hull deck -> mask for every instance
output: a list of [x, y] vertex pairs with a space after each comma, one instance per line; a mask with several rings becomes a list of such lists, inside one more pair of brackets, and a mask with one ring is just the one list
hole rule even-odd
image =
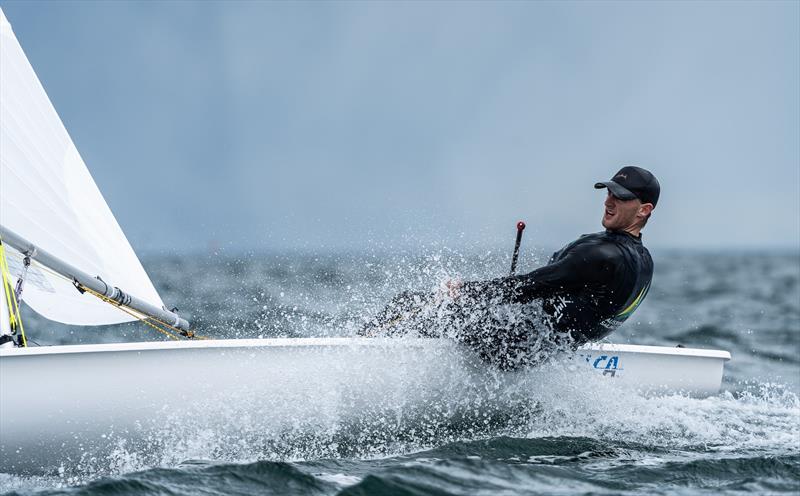
[[83, 345], [0, 350], [0, 457], [4, 470], [13, 473], [46, 473], [119, 448], [120, 441], [129, 445], [182, 431], [190, 438], [200, 432], [225, 433], [233, 424], [239, 427], [232, 439], [277, 438], [289, 431], [315, 433], [346, 428], [356, 431], [372, 418], [391, 419], [416, 427], [439, 417], [433, 428], [448, 418], [472, 418], [485, 409], [496, 413], [519, 408], [549, 381], [572, 381], [590, 388], [635, 389], [652, 392], [677, 391], [700, 396], [719, 391], [724, 364], [731, 356], [722, 351], [607, 344], [584, 347], [569, 359], [544, 362], [541, 366], [510, 373], [490, 369], [471, 353], [447, 339], [302, 338], [296, 339], [216, 340]]

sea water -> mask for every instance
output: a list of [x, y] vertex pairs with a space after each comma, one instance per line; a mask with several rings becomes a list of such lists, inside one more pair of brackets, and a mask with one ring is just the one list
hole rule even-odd
[[[656, 272], [648, 299], [609, 340], [621, 343], [725, 349], [732, 353], [719, 394], [703, 399], [674, 395], [653, 397], [569, 378], [570, 374], [543, 373], [528, 397], [493, 398], [495, 408], [472, 415], [449, 407], [445, 398], [417, 420], [377, 417], [366, 412], [360, 421], [329, 419], [317, 432], [301, 431], [272, 435], [268, 428], [239, 412], [196, 425], [169, 427], [154, 446], [130, 445], [123, 438], [113, 454], [64, 467], [57, 473], [23, 477], [0, 470], [1, 494], [547, 494], [647, 494], [796, 493], [800, 486], [800, 253], [790, 252], [655, 252]], [[166, 303], [177, 304], [201, 334], [221, 338], [351, 336], [397, 292], [408, 289], [434, 290], [449, 278], [480, 279], [505, 274], [509, 256], [486, 251], [467, 255], [432, 249], [426, 254], [351, 253], [249, 253], [147, 254], [142, 260]], [[40, 345], [164, 339], [145, 326], [133, 323], [105, 328], [73, 328], [52, 324], [27, 311], [24, 315], [30, 338]], [[543, 261], [544, 256], [525, 258], [519, 270], [531, 270]]]

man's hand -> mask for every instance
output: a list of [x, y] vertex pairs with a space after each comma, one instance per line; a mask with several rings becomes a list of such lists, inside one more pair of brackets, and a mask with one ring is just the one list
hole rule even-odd
[[440, 293], [444, 296], [446, 296], [451, 299], [455, 299], [459, 297], [461, 293], [460, 289], [463, 287], [464, 283], [461, 279], [450, 279], [445, 281], [442, 288]]

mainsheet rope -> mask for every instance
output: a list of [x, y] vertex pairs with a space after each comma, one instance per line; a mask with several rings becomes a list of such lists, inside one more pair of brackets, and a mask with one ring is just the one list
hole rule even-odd
[[78, 290], [86, 292], [110, 304], [159, 332], [174, 340], [179, 340], [183, 337], [190, 339], [209, 339], [208, 337], [198, 335], [193, 331], [188, 331], [181, 329], [175, 327], [154, 317], [141, 314], [124, 306], [102, 294], [82, 285], [75, 280], [71, 280], [63, 275], [39, 263], [38, 267], [58, 277], [71, 282]]
[[196, 335], [193, 331], [189, 331], [177, 328], [156, 318], [140, 314], [128, 308], [121, 305], [114, 300], [85, 286], [75, 283], [83, 290], [116, 307], [151, 327], [175, 340], [180, 340], [180, 337], [185, 337], [188, 339], [208, 339], [208, 337]]

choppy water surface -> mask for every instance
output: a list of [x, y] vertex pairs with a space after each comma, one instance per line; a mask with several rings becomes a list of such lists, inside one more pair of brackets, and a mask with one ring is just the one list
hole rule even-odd
[[[419, 423], [367, 415], [360, 422], [330, 424], [319, 432], [296, 432], [272, 438], [269, 430], [236, 414], [225, 417], [222, 431], [212, 423], [196, 428], [172, 428], [158, 439], [157, 448], [125, 445], [124, 439], [112, 457], [64, 467], [62, 473], [29, 478], [0, 473], [0, 492], [16, 494], [545, 494], [616, 494], [624, 492], [665, 494], [772, 493], [800, 491], [800, 256], [796, 253], [721, 253], [655, 252], [656, 274], [650, 295], [634, 316], [611, 338], [613, 342], [726, 349], [732, 352], [720, 395], [702, 399], [679, 396], [649, 397], [585, 384], [557, 374], [541, 377], [528, 398], [508, 398], [484, 417], [474, 418], [436, 405]], [[447, 277], [484, 278], [504, 274], [509, 257], [492, 253], [464, 256], [445, 251], [425, 256], [395, 256], [340, 254], [148, 256], [143, 261], [166, 302], [175, 302], [203, 333], [214, 337], [349, 336], [392, 295], [403, 289], [433, 289]], [[160, 339], [145, 327], [132, 324], [103, 329], [61, 327], [27, 314], [26, 327], [39, 344]], [[534, 268], [541, 261], [529, 256], [521, 270]]]

